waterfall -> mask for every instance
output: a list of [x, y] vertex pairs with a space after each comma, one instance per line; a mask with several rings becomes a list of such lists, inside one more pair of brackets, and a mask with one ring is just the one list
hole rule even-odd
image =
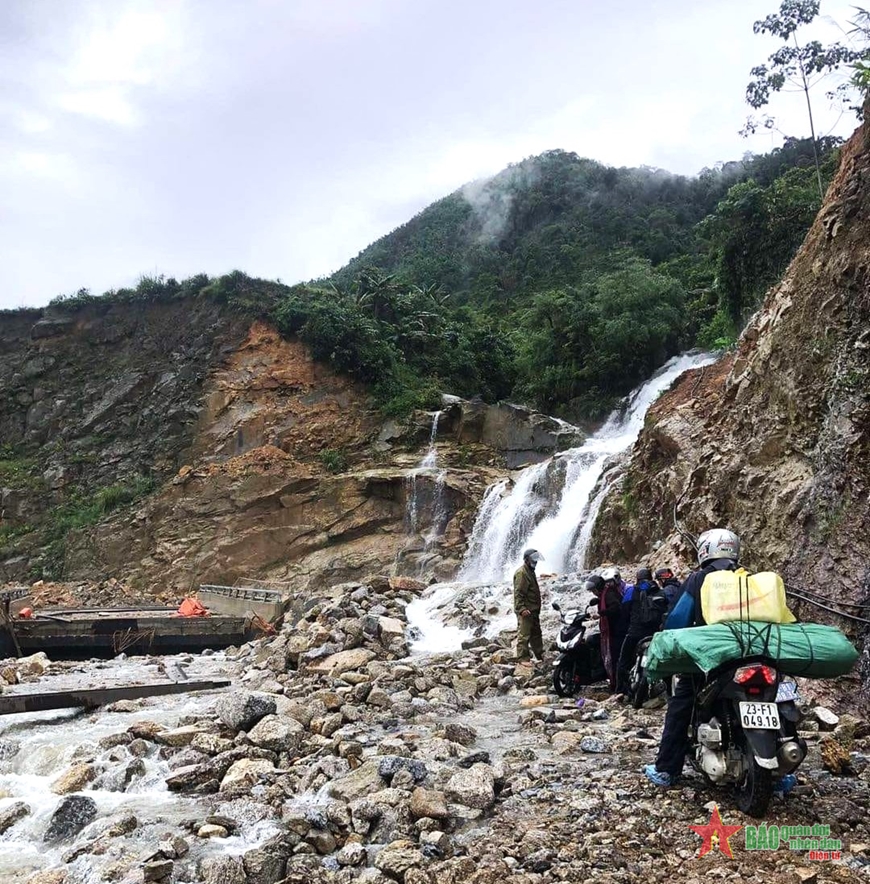
[[[610, 486], [606, 478], [592, 498], [609, 458], [628, 449], [639, 436], [648, 408], [685, 370], [711, 364], [716, 358], [714, 354], [690, 353], [673, 358], [650, 379], [636, 390], [610, 416], [603, 426], [581, 446], [559, 454], [550, 461], [527, 468], [519, 474], [509, 495], [504, 481], [488, 488], [474, 525], [470, 545], [458, 579], [463, 581], [496, 582], [507, 579], [520, 562], [522, 550], [529, 547], [537, 548], [544, 556], [543, 571], [561, 573], [582, 568], [595, 519]], [[541, 493], [540, 487], [546, 475], [557, 466], [565, 468], [564, 482], [557, 500], [551, 501]]]
[[[449, 517], [446, 489], [447, 470], [439, 467], [439, 457], [436, 445], [439, 423], [443, 411], [435, 411], [432, 416], [432, 426], [430, 432], [428, 449], [419, 463], [408, 475], [407, 481], [405, 533], [413, 537], [422, 536], [423, 546], [413, 551], [419, 554], [416, 571], [421, 575], [432, 558], [432, 550], [438, 540], [443, 536]], [[398, 552], [395, 568], [400, 568], [400, 561], [407, 553], [407, 548]]]

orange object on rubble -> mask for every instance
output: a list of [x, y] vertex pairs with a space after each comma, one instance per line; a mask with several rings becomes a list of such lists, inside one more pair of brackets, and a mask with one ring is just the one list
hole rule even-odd
[[23, 607], [19, 612], [18, 616], [23, 619], [28, 619], [32, 618], [33, 614], [33, 609], [30, 607]]
[[177, 616], [186, 617], [200, 617], [209, 616], [209, 612], [199, 600], [194, 598], [185, 598], [182, 602], [178, 609]]

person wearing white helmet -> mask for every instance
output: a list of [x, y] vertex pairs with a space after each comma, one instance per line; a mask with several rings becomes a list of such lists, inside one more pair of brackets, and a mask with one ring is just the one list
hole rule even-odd
[[526, 549], [523, 554], [523, 565], [514, 573], [514, 607], [518, 622], [516, 649], [517, 662], [530, 662], [530, 648], [539, 662], [544, 660], [543, 640], [540, 622], [541, 602], [541, 594], [535, 570], [538, 563], [543, 557], [536, 549]]
[[[700, 568], [692, 573], [683, 583], [676, 601], [665, 622], [665, 630], [705, 625], [701, 602], [701, 589], [708, 575], [714, 571], [737, 570], [741, 549], [741, 542], [738, 536], [730, 530], [718, 528], [706, 531], [697, 540], [697, 551]], [[661, 741], [655, 764], [644, 766], [644, 775], [657, 786], [673, 786], [680, 777], [689, 743], [688, 731], [698, 685], [693, 677], [681, 676], [669, 701]], [[787, 774], [774, 784], [774, 791], [781, 793], [788, 792], [797, 782], [793, 774]]]
[[[677, 599], [665, 622], [665, 630], [704, 625], [700, 601], [701, 588], [708, 574], [718, 570], [737, 570], [741, 545], [738, 535], [727, 529], [712, 529], [701, 534], [697, 543], [699, 569], [691, 573], [681, 586]], [[669, 701], [660, 745], [655, 764], [645, 766], [644, 773], [654, 784], [665, 787], [674, 785], [681, 774], [689, 742], [688, 733], [697, 686], [693, 677], [680, 677]]]

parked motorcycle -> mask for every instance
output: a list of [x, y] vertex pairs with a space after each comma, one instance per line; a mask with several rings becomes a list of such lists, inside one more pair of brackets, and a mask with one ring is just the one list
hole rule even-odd
[[735, 787], [738, 809], [757, 818], [767, 811], [775, 780], [796, 770], [807, 755], [806, 742], [797, 734], [797, 727], [805, 712], [794, 679], [783, 676], [770, 661], [750, 662], [742, 659], [722, 668], [698, 693], [693, 714], [690, 761], [711, 783], [719, 785], [730, 784]]
[[589, 615], [587, 609], [571, 609], [563, 612], [558, 602], [553, 602], [552, 606], [559, 614], [562, 627], [557, 638], [556, 643], [560, 653], [554, 663], [553, 680], [554, 689], [559, 696], [566, 697], [575, 695], [580, 687], [604, 680], [606, 675], [600, 653], [600, 631], [597, 619]]
[[635, 709], [639, 709], [649, 700], [666, 693], [670, 695], [670, 679], [650, 683], [646, 672], [647, 658], [647, 651], [653, 636], [641, 640], [637, 645], [634, 662], [629, 673], [627, 694], [629, 702]]

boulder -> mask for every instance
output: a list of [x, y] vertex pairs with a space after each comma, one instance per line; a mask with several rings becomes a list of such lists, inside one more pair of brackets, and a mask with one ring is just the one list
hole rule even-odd
[[307, 665], [309, 671], [326, 673], [334, 678], [347, 671], [359, 669], [375, 658], [374, 652], [364, 648], [357, 648], [337, 652]]
[[4, 833], [18, 821], [31, 813], [31, 808], [24, 801], [17, 801], [0, 812], [0, 836]]
[[174, 864], [172, 860], [164, 859], [147, 861], [143, 866], [143, 878], [144, 884], [150, 884], [163, 881], [164, 879], [171, 880]]
[[195, 737], [201, 733], [201, 728], [194, 725], [188, 725], [181, 727], [162, 731], [155, 735], [155, 742], [162, 745], [178, 748], [190, 745]]
[[477, 737], [477, 733], [472, 727], [455, 722], [450, 722], [445, 727], [445, 739], [455, 742], [467, 747], [473, 744]]
[[225, 792], [235, 789], [248, 788], [257, 784], [264, 775], [274, 771], [274, 764], [267, 759], [251, 759], [245, 758], [234, 762], [222, 779], [220, 785], [220, 791]]
[[583, 752], [595, 754], [600, 754], [608, 752], [608, 746], [602, 739], [592, 736], [584, 736], [579, 743], [579, 749]]
[[49, 669], [51, 662], [44, 652], [38, 652], [30, 656], [21, 658], [16, 663], [19, 674], [23, 676], [41, 676]]
[[449, 816], [445, 794], [438, 790], [433, 790], [417, 787], [412, 793], [410, 803], [410, 812], [415, 819], [428, 818], [439, 820], [446, 820]]
[[94, 780], [96, 773], [94, 768], [91, 764], [79, 763], [72, 766], [55, 780], [51, 786], [51, 791], [59, 795], [64, 795], [83, 790], [88, 783]]
[[53, 814], [44, 837], [45, 842], [52, 842], [69, 839], [77, 834], [94, 820], [97, 815], [97, 805], [92, 797], [81, 795], [69, 795], [63, 799]]
[[217, 714], [225, 726], [236, 731], [248, 731], [267, 715], [273, 715], [276, 710], [276, 703], [274, 698], [268, 695], [246, 691], [236, 691], [219, 698], [217, 705]]
[[330, 795], [346, 802], [350, 802], [367, 795], [380, 789], [383, 783], [380, 773], [380, 760], [371, 759], [364, 762], [359, 767], [343, 776], [333, 779], [329, 786]]
[[277, 851], [264, 847], [258, 847], [247, 851], [243, 856], [243, 865], [247, 880], [247, 884], [276, 884], [284, 879], [286, 866], [286, 857]]
[[401, 839], [390, 843], [379, 852], [374, 863], [375, 867], [391, 877], [404, 881], [405, 875], [409, 869], [421, 866], [425, 859], [415, 843], [409, 840]]
[[246, 876], [242, 860], [234, 856], [219, 855], [221, 856], [205, 857], [199, 864], [199, 881], [203, 884], [246, 884]]
[[278, 752], [287, 751], [291, 752], [296, 750], [305, 735], [305, 729], [298, 721], [288, 716], [267, 715], [258, 722], [248, 733], [248, 739], [255, 745], [262, 748]]
[[459, 769], [450, 779], [445, 790], [448, 798], [452, 801], [473, 808], [484, 810], [492, 806], [495, 800], [495, 781], [492, 769], [488, 764], [476, 763], [466, 770]]

